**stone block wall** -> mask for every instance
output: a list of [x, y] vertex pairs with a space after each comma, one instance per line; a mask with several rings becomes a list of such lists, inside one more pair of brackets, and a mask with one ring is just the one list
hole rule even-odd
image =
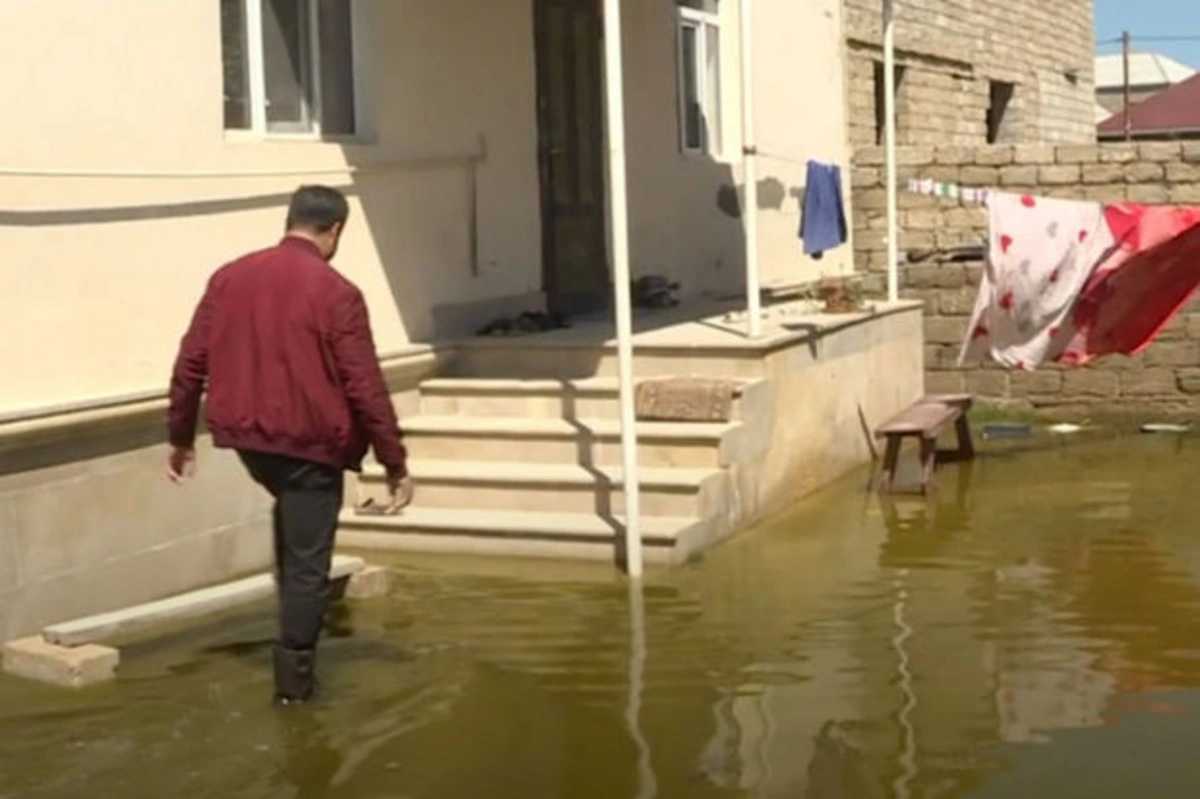
[[[982, 270], [981, 262], [949, 262], [947, 251], [960, 245], [986, 244], [986, 211], [954, 201], [905, 193], [902, 183], [913, 176], [1060, 198], [1200, 205], [1200, 142], [1094, 145], [900, 148], [898, 158], [902, 189], [898, 198], [901, 260], [901, 295], [925, 301], [926, 388], [931, 392], [964, 391], [1016, 408], [1064, 418], [1127, 412], [1192, 415], [1200, 412], [1200, 302], [1195, 302], [1171, 323], [1145, 352], [1134, 358], [1109, 357], [1083, 369], [1047, 365], [1034, 372], [1012, 372], [989, 363], [955, 366]], [[870, 293], [882, 293], [885, 285], [886, 227], [883, 153], [877, 149], [861, 150], [852, 176], [856, 257]], [[933, 257], [919, 264], [906, 263], [908, 252], [933, 251]]]
[[[973, 0], [895, 0], [897, 63], [902, 70], [897, 99], [899, 142], [908, 145], [986, 144], [991, 81], [1013, 84], [1014, 90], [998, 141], [1007, 143], [1044, 142], [1091, 142], [1095, 140], [1093, 63], [1094, 15], [1092, 0], [1008, 0], [1002, 3]], [[882, 60], [881, 0], [844, 0], [852, 145], [876, 145], [876, 64]]]

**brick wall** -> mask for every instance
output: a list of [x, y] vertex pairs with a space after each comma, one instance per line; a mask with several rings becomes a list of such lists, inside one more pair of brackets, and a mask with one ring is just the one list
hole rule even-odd
[[[897, 63], [904, 68], [897, 97], [899, 142], [912, 145], [979, 144], [986, 143], [986, 118], [990, 103], [989, 80], [1015, 84], [1015, 91], [999, 141], [1016, 143], [1059, 142], [1091, 142], [1095, 140], [1093, 72], [1094, 17], [1092, 0], [1004, 0], [895, 0]], [[881, 0], [845, 0], [852, 145], [876, 145], [876, 110], [875, 63], [881, 60]]]
[[[1151, 347], [1136, 358], [1110, 357], [1084, 369], [1047, 366], [1033, 373], [1007, 371], [991, 363], [959, 369], [955, 363], [973, 305], [982, 268], [981, 263], [953, 263], [943, 257], [948, 247], [986, 242], [986, 211], [951, 201], [901, 192], [899, 201], [902, 296], [925, 300], [927, 389], [931, 391], [969, 391], [979, 396], [1053, 416], [1070, 417], [1147, 409], [1163, 413], [1200, 414], [1200, 302], [1196, 302], [1169, 325]], [[900, 178], [921, 177], [1063, 198], [1200, 205], [1200, 142], [1063, 146], [1030, 145], [975, 148], [901, 148], [898, 152]], [[882, 292], [886, 280], [885, 203], [881, 150], [860, 150], [852, 176], [856, 258], [871, 293]], [[921, 265], [905, 264], [906, 252], [928, 249], [943, 254]]]

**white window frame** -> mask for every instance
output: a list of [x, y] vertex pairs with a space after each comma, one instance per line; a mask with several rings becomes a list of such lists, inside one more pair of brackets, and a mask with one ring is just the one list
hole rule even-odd
[[[676, 43], [679, 146], [684, 155], [719, 158], [724, 144], [723, 127], [723, 94], [721, 80], [724, 70], [724, 63], [721, 50], [724, 40], [719, 14], [677, 5]], [[683, 32], [686, 27], [696, 30], [695, 65], [698, 95], [701, 99], [701, 109], [708, 113], [712, 110], [705, 107], [710, 101], [707, 66], [709, 41], [708, 28], [715, 29], [717, 36], [717, 88], [718, 106], [716, 114], [706, 113], [703, 118], [709, 121], [701, 126], [701, 142], [699, 148], [690, 146], [687, 141], [687, 99], [685, 94]], [[713, 147], [709, 137], [712, 128], [722, 131], [718, 138], [721, 146]]]
[[357, 0], [344, 0], [351, 7], [351, 71], [354, 96], [354, 133], [325, 134], [321, 129], [323, 100], [322, 91], [318, 0], [306, 0], [309, 23], [309, 80], [311, 84], [311, 101], [307, 110], [311, 122], [308, 130], [272, 129], [268, 127], [267, 114], [263, 32], [263, 0], [240, 0], [243, 9], [246, 38], [247, 100], [250, 110], [250, 124], [248, 128], [224, 128], [225, 137], [235, 140], [277, 139], [307, 141], [363, 142], [370, 139], [366, 129], [366, 120], [362, 107], [364, 98], [361, 49], [363, 25], [360, 19], [361, 5]]

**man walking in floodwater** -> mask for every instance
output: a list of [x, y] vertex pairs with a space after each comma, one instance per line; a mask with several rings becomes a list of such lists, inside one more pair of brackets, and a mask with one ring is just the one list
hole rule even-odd
[[350, 210], [343, 194], [321, 185], [298, 188], [290, 201], [285, 236], [276, 247], [253, 253], [221, 268], [212, 276], [181, 345], [170, 387], [168, 476], [179, 484], [194, 471], [196, 430], [202, 393], [207, 393], [206, 420], [216, 447], [236, 450], [252, 477], [275, 498], [273, 521], [277, 584], [280, 601], [280, 636], [274, 648], [275, 698], [281, 704], [303, 703], [313, 698], [315, 650], [330, 592], [329, 572], [346, 470], [359, 470], [369, 445], [386, 470], [390, 512], [396, 513], [411, 501], [412, 492], [397, 418], [379, 365], [364, 299], [357, 287], [331, 267]]

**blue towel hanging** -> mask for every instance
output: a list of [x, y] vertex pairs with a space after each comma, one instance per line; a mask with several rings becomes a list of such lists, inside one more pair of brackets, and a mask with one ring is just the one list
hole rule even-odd
[[810, 160], [807, 165], [807, 176], [799, 235], [803, 240], [805, 254], [819, 259], [825, 251], [847, 242], [847, 226], [841, 187], [841, 167]]

